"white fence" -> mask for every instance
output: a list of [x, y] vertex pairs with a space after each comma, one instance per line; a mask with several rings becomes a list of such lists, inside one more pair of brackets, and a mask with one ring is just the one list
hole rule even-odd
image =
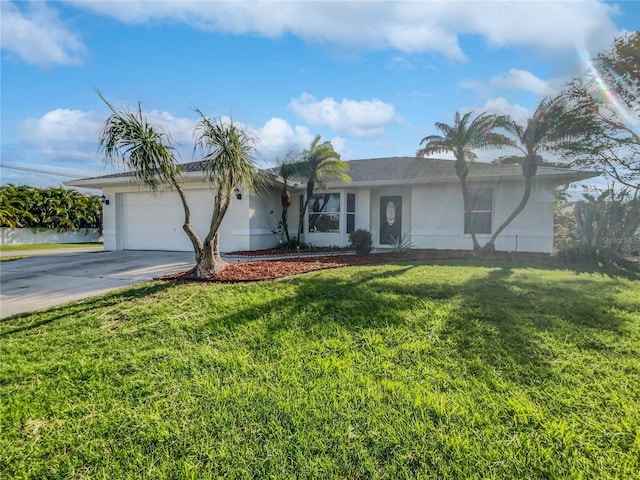
[[78, 231], [60, 232], [48, 229], [38, 229], [20, 228], [14, 229], [3, 227], [0, 230], [0, 245], [20, 245], [43, 244], [59, 243], [63, 244], [68, 243], [89, 243], [102, 241], [102, 237], [99, 233], [97, 228], [84, 229], [79, 229]]

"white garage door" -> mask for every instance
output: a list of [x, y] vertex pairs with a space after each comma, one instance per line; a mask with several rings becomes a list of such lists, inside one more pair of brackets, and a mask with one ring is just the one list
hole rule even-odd
[[[182, 227], [184, 220], [184, 212], [178, 194], [174, 192], [166, 192], [156, 196], [143, 192], [119, 193], [118, 224], [119, 248], [126, 250], [149, 250], [192, 251], [193, 247]], [[248, 233], [245, 228], [248, 223], [248, 199], [240, 201], [233, 201], [222, 223], [220, 234], [220, 251], [230, 251], [248, 248]], [[192, 224], [202, 240], [208, 232], [213, 206], [213, 194], [208, 188], [197, 190], [187, 190], [186, 195], [191, 210]]]
[[155, 197], [148, 193], [121, 193], [120, 212], [120, 231], [122, 248], [126, 250], [159, 250], [188, 251], [192, 249], [188, 238], [182, 229], [184, 215], [178, 195], [174, 193], [164, 193]]

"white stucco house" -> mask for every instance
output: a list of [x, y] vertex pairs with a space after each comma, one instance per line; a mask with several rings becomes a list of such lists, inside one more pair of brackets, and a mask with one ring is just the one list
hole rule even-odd
[[[481, 243], [485, 242], [520, 201], [524, 187], [520, 165], [470, 164], [468, 181], [472, 202], [471, 212], [465, 216], [459, 182], [452, 160], [406, 157], [391, 157], [348, 161], [351, 183], [328, 182], [323, 189], [317, 189], [304, 218], [304, 241], [319, 246], [347, 246], [349, 233], [355, 229], [370, 230], [375, 248], [389, 246], [392, 238], [407, 235], [416, 248], [450, 249], [472, 249], [470, 231], [475, 230]], [[128, 173], [65, 182], [70, 186], [101, 189], [105, 198], [103, 235], [105, 250], [156, 250], [189, 251], [193, 248], [182, 229], [183, 211], [177, 193], [169, 191], [154, 195], [133, 181]], [[496, 250], [552, 253], [553, 249], [554, 192], [557, 187], [593, 177], [596, 173], [541, 166], [534, 180], [532, 194], [524, 211], [501, 233], [496, 242]], [[278, 237], [275, 233], [282, 210], [280, 197], [283, 181], [271, 173], [269, 188], [258, 193], [242, 192], [232, 203], [221, 226], [220, 247], [222, 252], [271, 248], [277, 245]], [[184, 187], [191, 207], [194, 227], [203, 239], [207, 232], [212, 211], [213, 193], [203, 179], [199, 161], [182, 165], [185, 175]], [[305, 183], [290, 183], [291, 203], [288, 216], [291, 234], [295, 236], [305, 193]]]

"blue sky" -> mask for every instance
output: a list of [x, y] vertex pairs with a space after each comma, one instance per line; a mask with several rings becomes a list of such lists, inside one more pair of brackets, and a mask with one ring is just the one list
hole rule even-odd
[[[590, 57], [609, 49], [615, 36], [640, 29], [640, 2], [558, 1], [296, 2], [126, 1], [11, 2], [2, 0], [1, 142], [2, 182], [40, 186], [57, 185], [71, 177], [41, 173], [47, 171], [70, 175], [91, 176], [112, 172], [104, 166], [97, 145], [97, 134], [109, 111], [96, 94], [98, 88], [113, 105], [135, 108], [139, 100], [150, 119], [170, 132], [184, 162], [192, 160], [192, 127], [197, 119], [195, 106], [211, 117], [230, 116], [256, 137], [259, 166], [270, 166], [289, 152], [301, 152], [317, 134], [332, 142], [344, 160], [377, 157], [414, 155], [422, 137], [436, 133], [434, 122], [451, 123], [456, 111], [508, 113], [524, 121], [544, 96], [552, 94], [585, 69], [579, 52], [586, 51]], [[489, 161], [501, 152], [481, 152], [480, 161]], [[8, 167], [17, 166], [38, 171], [30, 172]]]

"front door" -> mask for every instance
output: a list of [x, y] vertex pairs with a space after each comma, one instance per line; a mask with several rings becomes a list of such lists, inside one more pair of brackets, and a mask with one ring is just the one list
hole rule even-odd
[[402, 215], [402, 196], [380, 196], [380, 233], [379, 244], [391, 244], [400, 239], [402, 235], [402, 229], [401, 225]]

